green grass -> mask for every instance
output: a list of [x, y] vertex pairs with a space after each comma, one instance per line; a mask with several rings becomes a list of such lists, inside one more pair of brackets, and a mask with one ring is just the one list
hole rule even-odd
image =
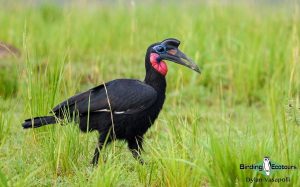
[[[0, 40], [13, 44], [22, 50], [21, 57], [1, 60], [0, 80], [1, 84], [0, 113], [0, 186], [183, 186], [269, 186], [270, 183], [254, 184], [246, 183], [246, 177], [262, 177], [259, 173], [252, 171], [243, 171], [238, 168], [241, 163], [253, 164], [261, 161], [267, 154], [274, 162], [300, 166], [300, 78], [300, 28], [299, 5], [285, 6], [258, 6], [247, 3], [220, 5], [216, 2], [208, 4], [192, 3], [180, 4], [127, 4], [121, 2], [114, 4], [100, 4], [99, 6], [76, 3], [66, 6], [47, 4], [32, 6], [22, 3], [6, 3], [0, 7], [0, 21], [1, 25]], [[25, 131], [21, 128], [22, 121], [29, 117], [47, 114], [54, 105], [78, 92], [110, 80], [123, 77], [144, 79], [144, 53], [149, 44], [162, 40], [168, 37], [175, 37], [182, 41], [181, 49], [198, 63], [204, 72], [200, 76], [184, 67], [169, 63], [167, 98], [164, 108], [155, 124], [146, 134], [143, 157], [147, 163], [142, 166], [133, 159], [124, 142], [116, 142], [108, 146], [103, 150], [98, 168], [93, 168], [90, 163], [97, 140], [97, 133], [82, 134], [73, 122], [64, 126], [56, 125]], [[299, 169], [295, 171], [281, 171], [274, 173], [273, 177], [291, 177], [291, 183], [272, 183], [273, 186], [300, 186]]]

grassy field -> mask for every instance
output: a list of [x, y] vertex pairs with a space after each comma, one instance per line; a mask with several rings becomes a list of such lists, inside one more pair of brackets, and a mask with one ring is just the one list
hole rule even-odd
[[[245, 3], [233, 4], [221, 4], [217, 2], [205, 4], [191, 2], [161, 3], [149, 2], [145, 5], [133, 1], [127, 5], [123, 0], [113, 4], [107, 3], [88, 5], [84, 3], [73, 3], [65, 6], [46, 3], [35, 5], [0, 1], [0, 40], [14, 45], [20, 49], [21, 56], [13, 56], [0, 59], [0, 186], [177, 186], [300, 186], [300, 12], [298, 4], [257, 5]], [[90, 163], [97, 140], [97, 133], [83, 134], [73, 122], [65, 126], [55, 125], [26, 131], [21, 128], [22, 121], [29, 117], [47, 114], [53, 106], [76, 93], [110, 80], [122, 77], [144, 79], [144, 55], [148, 45], [169, 37], [179, 38], [183, 44], [179, 47], [203, 68], [201, 76], [184, 67], [169, 63], [167, 98], [162, 112], [156, 122], [145, 137], [145, 151], [142, 155], [147, 164], [141, 165], [133, 159], [124, 142], [115, 142], [103, 150], [98, 167], [93, 168]], [[297, 170], [286, 170], [274, 172], [271, 177], [290, 177], [291, 181], [287, 183], [246, 183], [246, 177], [265, 178], [260, 173], [250, 170], [240, 170], [240, 163], [254, 164], [262, 161], [264, 156], [269, 156], [272, 161], [283, 164], [299, 166]]]

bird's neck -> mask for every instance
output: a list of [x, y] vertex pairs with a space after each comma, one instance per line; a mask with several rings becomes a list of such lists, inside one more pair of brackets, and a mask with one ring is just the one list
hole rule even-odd
[[146, 53], [145, 61], [146, 75], [144, 81], [147, 84], [151, 86], [161, 95], [165, 95], [166, 87], [166, 83], [165, 74], [160, 73], [157, 69], [154, 68], [152, 63], [151, 60], [151, 53], [149, 52]]
[[144, 82], [149, 85], [153, 87], [158, 93], [165, 94], [166, 88], [166, 80], [164, 75], [162, 75], [158, 72], [152, 68], [148, 68], [150, 69], [147, 69], [145, 78]]

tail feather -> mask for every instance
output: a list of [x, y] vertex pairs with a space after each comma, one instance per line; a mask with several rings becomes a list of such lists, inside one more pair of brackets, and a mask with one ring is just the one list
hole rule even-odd
[[37, 117], [30, 119], [26, 119], [22, 125], [24, 129], [31, 128], [36, 128], [46, 125], [53, 124], [57, 123], [55, 116], [45, 116], [41, 117]]

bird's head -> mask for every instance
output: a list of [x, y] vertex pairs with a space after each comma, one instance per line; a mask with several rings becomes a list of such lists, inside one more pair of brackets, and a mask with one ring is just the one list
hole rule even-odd
[[147, 53], [148, 54], [146, 58], [149, 58], [150, 64], [154, 69], [164, 76], [166, 75], [168, 70], [167, 67], [166, 62], [165, 64], [164, 60], [168, 60], [182, 65], [187, 67], [199, 73], [201, 73], [201, 72], [198, 66], [189, 58], [182, 52], [178, 49], [180, 42], [179, 40], [172, 38], [168, 38], [170, 39], [166, 39], [161, 42], [153, 44], [148, 48]]
[[264, 161], [263, 159], [264, 162], [269, 162], [270, 160], [270, 158], [268, 157], [264, 157]]

